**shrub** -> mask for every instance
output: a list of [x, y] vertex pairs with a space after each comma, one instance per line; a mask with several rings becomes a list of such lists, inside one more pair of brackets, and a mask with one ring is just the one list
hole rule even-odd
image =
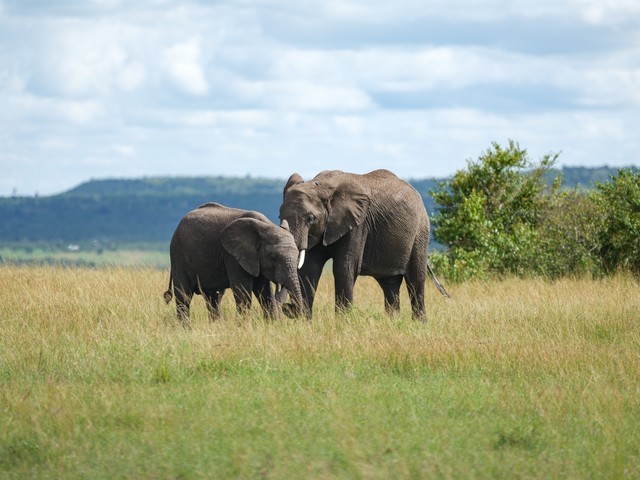
[[616, 177], [612, 177], [610, 182], [598, 184], [597, 189], [601, 196], [604, 227], [601, 234], [601, 255], [606, 271], [611, 272], [621, 269], [630, 271], [640, 276], [640, 172], [627, 169], [622, 169]]
[[447, 276], [455, 280], [462, 280], [472, 277], [484, 277], [494, 274], [512, 273], [521, 275], [534, 270], [537, 257], [538, 232], [537, 227], [540, 218], [545, 209], [545, 200], [549, 190], [559, 188], [556, 182], [550, 187], [545, 178], [558, 156], [547, 154], [537, 163], [530, 162], [526, 151], [510, 140], [506, 149], [496, 143], [476, 161], [468, 161], [468, 169], [459, 171], [449, 180], [438, 183], [436, 188], [431, 192], [438, 206], [438, 211], [434, 217], [434, 238], [447, 247], [447, 265], [440, 265]]
[[582, 192], [574, 189], [547, 196], [538, 227], [538, 243], [536, 247], [536, 261], [534, 265], [534, 273], [553, 278], [565, 276], [593, 275], [597, 276], [602, 273], [602, 262], [599, 254], [601, 247], [601, 235], [603, 227], [603, 208], [597, 192]]

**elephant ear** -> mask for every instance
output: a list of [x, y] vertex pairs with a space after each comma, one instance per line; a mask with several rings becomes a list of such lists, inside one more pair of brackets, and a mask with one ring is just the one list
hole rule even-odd
[[325, 246], [334, 243], [351, 230], [362, 223], [365, 219], [368, 212], [371, 201], [370, 193], [358, 182], [350, 179], [351, 180], [342, 180], [335, 189], [329, 201], [329, 214], [323, 240]]
[[241, 267], [251, 275], [257, 277], [260, 272], [260, 268], [258, 252], [260, 239], [259, 230], [262, 222], [252, 218], [240, 218], [230, 223], [221, 233], [221, 240], [223, 248], [238, 261]]
[[293, 186], [304, 182], [303, 178], [297, 173], [295, 173], [290, 176], [283, 190], [283, 199], [286, 194], [287, 190]]

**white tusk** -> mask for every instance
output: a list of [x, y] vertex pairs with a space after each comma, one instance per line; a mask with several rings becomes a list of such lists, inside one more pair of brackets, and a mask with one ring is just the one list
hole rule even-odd
[[303, 266], [305, 258], [305, 250], [301, 250], [299, 255], [298, 264], [298, 269], [299, 269]]
[[282, 285], [280, 283], [276, 283], [276, 293], [280, 293], [282, 289]]

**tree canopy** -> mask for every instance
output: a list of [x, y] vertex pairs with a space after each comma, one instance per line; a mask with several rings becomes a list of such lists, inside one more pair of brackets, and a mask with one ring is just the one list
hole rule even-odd
[[554, 174], [553, 166], [558, 159], [558, 154], [549, 154], [534, 162], [516, 142], [510, 141], [506, 148], [496, 143], [476, 160], [468, 162], [467, 168], [459, 171], [451, 178], [438, 183], [432, 192], [437, 211], [434, 218], [435, 238], [447, 248], [445, 252], [435, 256], [434, 261], [453, 280], [509, 274], [520, 275], [542, 275], [553, 278], [565, 275], [586, 274], [598, 275], [621, 268], [640, 272], [640, 172], [622, 169], [610, 182], [599, 183], [596, 190], [585, 190], [576, 186], [571, 189], [563, 188], [563, 176]]

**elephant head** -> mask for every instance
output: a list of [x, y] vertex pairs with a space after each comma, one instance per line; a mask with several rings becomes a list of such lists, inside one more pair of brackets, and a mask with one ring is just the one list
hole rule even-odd
[[323, 172], [313, 180], [305, 183], [299, 174], [295, 173], [290, 177], [283, 191], [283, 202], [280, 209], [280, 217], [282, 221], [287, 221], [303, 260], [304, 251], [320, 243], [326, 246], [335, 242], [364, 221], [368, 213], [371, 202], [370, 192], [361, 184], [352, 177], [339, 174], [343, 172]]
[[279, 286], [284, 286], [291, 295], [297, 309], [301, 309], [303, 305], [301, 291], [297, 271], [297, 265], [298, 251], [291, 232], [286, 228], [252, 218], [240, 218], [230, 223], [221, 233], [221, 243], [226, 252], [235, 258], [242, 268], [251, 275], [255, 277], [261, 274]]

